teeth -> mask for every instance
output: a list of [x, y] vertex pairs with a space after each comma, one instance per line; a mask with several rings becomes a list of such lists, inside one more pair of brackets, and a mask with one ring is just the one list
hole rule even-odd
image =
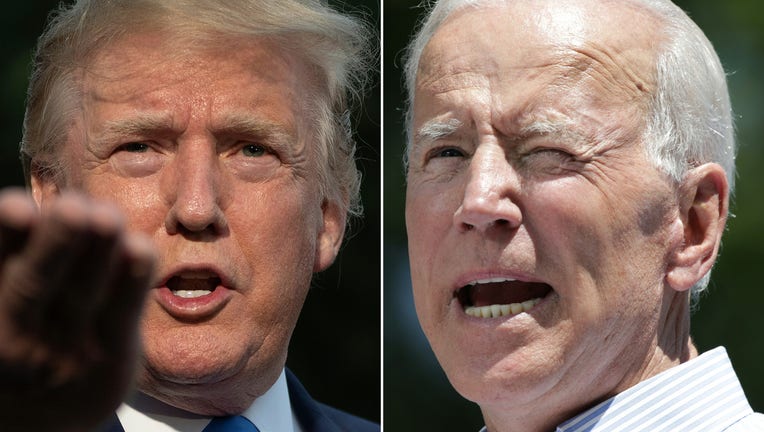
[[523, 312], [523, 304], [519, 303], [513, 303], [511, 304], [510, 305], [510, 311], [512, 315], [518, 314], [522, 312]]
[[473, 286], [477, 284], [497, 283], [506, 282], [512, 282], [516, 280], [514, 279], [503, 277], [497, 277], [495, 278], [484, 279], [472, 281], [467, 284], [467, 286]]
[[515, 315], [524, 312], [528, 312], [540, 302], [542, 298], [537, 298], [520, 303], [516, 303], [500, 305], [491, 305], [478, 307], [476, 306], [469, 306], [464, 309], [466, 314], [474, 317], [483, 318], [495, 318], [510, 315]]
[[211, 290], [178, 290], [173, 292], [174, 295], [183, 298], [196, 298], [211, 294]]

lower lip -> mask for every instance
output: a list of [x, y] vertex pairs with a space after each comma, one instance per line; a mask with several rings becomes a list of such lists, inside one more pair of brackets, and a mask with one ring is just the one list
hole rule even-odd
[[158, 302], [168, 313], [168, 314], [181, 321], [198, 321], [208, 319], [214, 316], [220, 312], [232, 298], [232, 291], [222, 286], [218, 286], [210, 294], [194, 298], [185, 298], [174, 295], [168, 287], [164, 286], [155, 289], [155, 297]]

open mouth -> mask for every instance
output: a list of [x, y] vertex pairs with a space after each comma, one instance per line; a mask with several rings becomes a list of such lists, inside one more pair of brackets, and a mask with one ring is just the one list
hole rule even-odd
[[220, 277], [214, 273], [205, 271], [197, 272], [183, 272], [173, 276], [167, 281], [166, 285], [173, 295], [183, 298], [199, 298], [210, 294], [215, 291], [222, 282]]
[[473, 281], [455, 291], [454, 296], [460, 303], [466, 314], [478, 318], [493, 318], [516, 315], [531, 310], [548, 294], [552, 291], [552, 287], [545, 283], [520, 281], [508, 278], [493, 278]]

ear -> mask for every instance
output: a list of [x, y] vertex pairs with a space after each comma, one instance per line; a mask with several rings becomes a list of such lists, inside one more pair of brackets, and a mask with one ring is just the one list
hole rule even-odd
[[729, 187], [724, 169], [718, 164], [708, 163], [693, 169], [686, 175], [679, 192], [680, 210], [680, 217], [683, 227], [683, 236], [681, 244], [673, 251], [666, 278], [669, 285], [676, 291], [685, 291], [689, 289], [710, 271], [716, 259], [728, 213], [729, 197]]
[[32, 196], [39, 209], [42, 209], [44, 204], [51, 202], [52, 199], [60, 195], [61, 190], [54, 178], [55, 176], [47, 170], [43, 169], [32, 160], [31, 168], [30, 183]]
[[316, 257], [314, 267], [314, 272], [319, 272], [324, 270], [329, 267], [337, 256], [344, 235], [346, 216], [339, 206], [336, 202], [325, 199], [321, 207], [323, 220], [317, 241], [316, 250]]

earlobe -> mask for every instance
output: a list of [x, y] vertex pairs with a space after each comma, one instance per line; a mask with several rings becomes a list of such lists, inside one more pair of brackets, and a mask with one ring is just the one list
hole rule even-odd
[[345, 213], [341, 211], [340, 206], [335, 202], [324, 199], [321, 208], [323, 219], [316, 246], [316, 257], [314, 267], [314, 272], [319, 272], [324, 270], [330, 266], [338, 254], [341, 243], [344, 236], [346, 218]]
[[680, 216], [683, 227], [682, 238], [672, 254], [666, 278], [669, 285], [676, 291], [684, 291], [689, 289], [710, 271], [716, 259], [728, 213], [729, 187], [723, 168], [716, 163], [708, 163], [693, 169], [686, 175], [680, 190]]

